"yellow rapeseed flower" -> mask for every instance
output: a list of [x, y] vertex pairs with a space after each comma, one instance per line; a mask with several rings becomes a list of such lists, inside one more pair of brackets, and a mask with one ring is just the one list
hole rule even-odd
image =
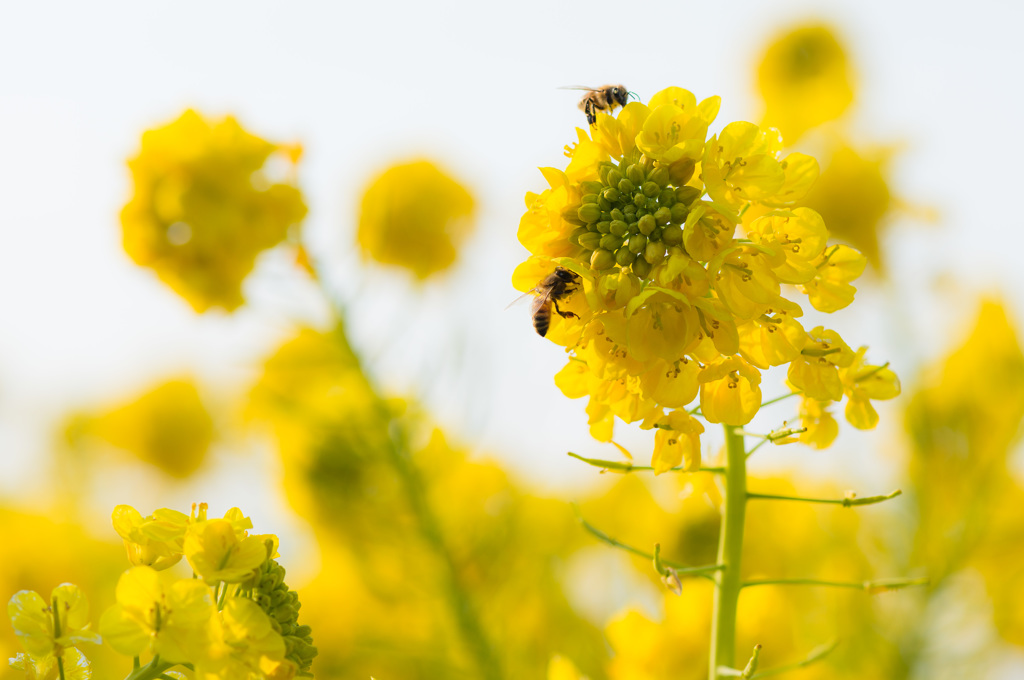
[[232, 597], [227, 599], [222, 610], [216, 614], [212, 620], [210, 645], [197, 663], [195, 676], [197, 680], [252, 680], [256, 679], [289, 680], [295, 675], [296, 669], [290, 661], [285, 660], [285, 642], [281, 635], [275, 632], [271, 620], [256, 603], [246, 598]]
[[152, 465], [171, 477], [186, 478], [195, 473], [204, 462], [215, 437], [213, 420], [202, 400], [195, 384], [191, 380], [182, 379], [165, 382], [128, 403], [96, 416], [88, 416], [78, 419], [78, 431], [97, 437], [120, 449], [130, 452], [144, 462]]
[[143, 517], [139, 511], [129, 505], [117, 505], [112, 514], [113, 528], [123, 540], [130, 563], [135, 566], [149, 566], [158, 571], [171, 567], [179, 561], [183, 555], [184, 538], [189, 522], [189, 515], [166, 508], [156, 510], [151, 516]]
[[[793, 291], [804, 292], [813, 308], [830, 313], [851, 303], [856, 290], [851, 282], [862, 272], [867, 260], [850, 246], [828, 244], [828, 225], [815, 210], [798, 205], [819, 174], [816, 160], [798, 153], [783, 157], [780, 132], [740, 121], [727, 125], [719, 135], [705, 138], [720, 104], [715, 96], [700, 102], [687, 90], [669, 87], [653, 96], [648, 105], [630, 102], [614, 116], [600, 112], [590, 130], [577, 130], [577, 141], [567, 148], [568, 167], [540, 169], [549, 189], [526, 195], [527, 210], [520, 222], [518, 237], [531, 254], [513, 273], [513, 286], [530, 292], [559, 266], [578, 276], [578, 285], [559, 298], [546, 338], [566, 348], [572, 359], [555, 381], [569, 398], [588, 398], [587, 412], [593, 437], [610, 442], [615, 420], [659, 428], [653, 465], [661, 472], [685, 459], [689, 467], [699, 465], [700, 431], [678, 415], [696, 399], [700, 400], [699, 416], [710, 422], [738, 425], [749, 423], [761, 406], [761, 371], [788, 364], [791, 382], [810, 396], [831, 403], [845, 396], [837, 368], [849, 366], [855, 356], [836, 333], [819, 329], [808, 333], [798, 320], [804, 313]], [[859, 407], [859, 391], [847, 391]]]
[[758, 69], [758, 87], [766, 106], [765, 123], [780, 129], [792, 143], [809, 129], [837, 118], [844, 113], [854, 99], [853, 77], [844, 48], [827, 25], [813, 24], [791, 30], [773, 40], [765, 52]]
[[84, 594], [76, 585], [65, 583], [53, 589], [49, 602], [33, 591], [23, 590], [12, 595], [7, 608], [12, 627], [22, 645], [31, 657], [38, 659], [51, 655], [59, 655], [67, 648], [79, 646], [84, 643], [99, 644], [100, 636], [88, 630], [90, 626], [88, 604]]
[[227, 519], [213, 519], [194, 522], [189, 525], [184, 540], [183, 551], [194, 572], [212, 586], [220, 581], [230, 583], [239, 583], [246, 580], [268, 557], [267, 550], [262, 536], [239, 537], [231, 521]]
[[134, 184], [134, 196], [121, 212], [125, 250], [136, 263], [154, 269], [159, 277], [200, 313], [217, 306], [230, 312], [244, 303], [241, 286], [260, 253], [284, 240], [290, 228], [301, 222], [307, 212], [299, 190], [289, 182], [274, 181], [265, 170], [265, 164], [274, 153], [294, 163], [298, 157], [297, 150], [270, 143], [246, 132], [232, 116], [213, 123], [190, 109], [172, 123], [144, 132], [140, 154], [129, 162]]
[[[9, 660], [10, 667], [21, 672], [26, 680], [58, 680], [62, 677], [66, 680], [90, 680], [92, 672], [89, 660], [76, 648], [72, 647], [64, 650], [60, 655], [50, 655], [38, 658], [22, 653], [18, 653]], [[58, 657], [62, 663], [62, 669], [58, 664]]]
[[209, 638], [208, 624], [215, 611], [213, 592], [203, 581], [192, 579], [177, 580], [167, 572], [158, 572], [146, 566], [136, 566], [121, 575], [115, 592], [117, 603], [109, 608], [100, 619], [100, 630], [105, 641], [119, 653], [129, 656], [138, 656], [145, 652], [157, 655], [167, 662], [187, 662], [199, 657], [205, 651]]
[[446, 269], [454, 263], [459, 247], [472, 230], [475, 207], [473, 197], [463, 186], [430, 161], [420, 160], [392, 166], [374, 179], [363, 194], [358, 222], [357, 241], [364, 257], [385, 265], [396, 265], [406, 268], [421, 280]]

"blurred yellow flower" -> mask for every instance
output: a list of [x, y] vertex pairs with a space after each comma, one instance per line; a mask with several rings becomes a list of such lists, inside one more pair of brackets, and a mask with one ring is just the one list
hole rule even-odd
[[204, 462], [215, 436], [213, 420], [204, 404], [194, 383], [186, 378], [164, 383], [126, 404], [95, 416], [83, 416], [75, 418], [69, 431], [76, 437], [83, 434], [91, 435], [131, 454], [172, 477], [181, 479], [193, 475]]
[[794, 29], [774, 39], [765, 52], [758, 69], [758, 88], [766, 107], [764, 121], [766, 125], [779, 128], [790, 143], [794, 142], [809, 129], [837, 118], [844, 113], [854, 99], [853, 74], [843, 47], [828, 26], [821, 24], [811, 24]]
[[26, 680], [79, 680], [90, 680], [92, 672], [88, 659], [76, 648], [72, 647], [63, 651], [59, 656], [63, 664], [62, 668], [58, 666], [58, 656], [50, 655], [38, 659], [23, 653], [18, 653], [9, 660], [10, 667], [21, 672], [20, 677]]
[[134, 184], [134, 196], [121, 212], [125, 250], [137, 264], [149, 267], [199, 313], [216, 306], [231, 312], [244, 302], [240, 285], [253, 268], [257, 255], [285, 239], [290, 228], [302, 221], [307, 211], [299, 190], [289, 182], [275, 182], [264, 165], [274, 153], [293, 164], [299, 156], [295, 148], [282, 147], [247, 133], [232, 116], [213, 123], [190, 109], [175, 121], [143, 133], [140, 154], [129, 162]]
[[820, 213], [833, 236], [848, 243], [864, 254], [876, 270], [882, 270], [883, 262], [879, 239], [885, 218], [893, 204], [886, 176], [886, 165], [890, 155], [888, 151], [860, 153], [845, 144], [834, 150], [821, 176], [801, 203]]
[[385, 265], [395, 265], [406, 268], [421, 280], [446, 269], [454, 263], [459, 247], [472, 230], [475, 207], [473, 196], [463, 186], [430, 161], [419, 160], [390, 167], [371, 182], [362, 197], [358, 224], [357, 241], [364, 257]]

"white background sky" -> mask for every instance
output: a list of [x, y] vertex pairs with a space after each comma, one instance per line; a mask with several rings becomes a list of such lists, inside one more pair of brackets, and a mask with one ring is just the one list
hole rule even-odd
[[[509, 310], [511, 269], [526, 255], [515, 236], [525, 191], [544, 188], [537, 166], [563, 164], [562, 149], [583, 121], [573, 93], [557, 89], [561, 85], [624, 82], [644, 99], [669, 84], [724, 98], [715, 131], [731, 120], [759, 118], [753, 75], [758, 57], [775, 31], [815, 17], [835, 24], [858, 73], [858, 99], [850, 118], [855, 140], [903, 146], [893, 166], [893, 191], [911, 202], [938, 208], [942, 221], [932, 228], [899, 223], [886, 243], [895, 284], [869, 291], [832, 321], [852, 345], [870, 343], [875, 360], [890, 358], [908, 383], [923, 360], [957, 343], [978, 291], [1001, 291], [1024, 319], [1020, 194], [1022, 25], [1024, 4], [1006, 2], [938, 3], [850, 2], [804, 3], [704, 2], [616, 3], [597, 1], [582, 3], [41, 2], [0, 4], [0, 480], [7, 494], [27, 498], [41, 487], [54, 424], [70, 409], [124, 399], [180, 373], [194, 373], [212, 394], [238, 395], [252, 379], [255, 362], [288, 335], [292, 319], [316, 319], [317, 301], [291, 282], [284, 263], [268, 258], [248, 286], [254, 303], [234, 315], [197, 315], [150, 272], [133, 265], [120, 246], [119, 210], [131, 194], [125, 159], [136, 154], [142, 130], [171, 121], [190, 105], [209, 115], [235, 114], [256, 135], [305, 145], [300, 181], [310, 208], [306, 232], [340, 290], [358, 296], [352, 331], [359, 346], [372, 351], [381, 377], [396, 389], [412, 389], [424, 375], [462, 371], [433, 390], [430, 408], [468, 444], [501, 458], [521, 474], [551, 485], [577, 484], [594, 472], [563, 456], [567, 449], [608, 458], [616, 451], [588, 440], [582, 403], [562, 399], [551, 378], [565, 360], [558, 348], [534, 336], [526, 308]], [[434, 158], [471, 188], [480, 203], [478, 230], [455, 273], [417, 293], [400, 273], [358, 273], [351, 243], [358, 196], [369, 176], [394, 162], [422, 156]], [[833, 453], [788, 452], [783, 460], [844, 481], [852, 477], [885, 483], [891, 468], [876, 451], [899, 425], [878, 437], [849, 433]], [[124, 487], [115, 500], [151, 505]], [[938, 294], [933, 284], [943, 275], [958, 283]], [[230, 493], [242, 504], [246, 490], [236, 481]]]
[[[893, 166], [893, 192], [914, 203], [936, 207], [942, 219], [932, 228], [899, 223], [886, 242], [895, 284], [869, 291], [832, 321], [852, 345], [870, 343], [875, 360], [891, 358], [908, 385], [922, 362], [958, 342], [978, 291], [1001, 291], [1024, 319], [1020, 194], [1024, 145], [1021, 129], [1024, 4], [1009, 2], [670, 2], [352, 3], [178, 2], [8, 2], [0, 5], [0, 492], [29, 500], [44, 486], [54, 426], [70, 409], [122, 400], [177, 374], [194, 373], [211, 394], [239, 395], [254, 377], [254, 363], [288, 335], [292, 319], [316, 319], [317, 302], [289, 280], [284, 263], [269, 258], [250, 284], [253, 304], [233, 315], [197, 315], [148, 271], [135, 266], [120, 247], [119, 210], [131, 194], [125, 159], [137, 153], [141, 131], [171, 121], [190, 105], [209, 115], [235, 114], [256, 135], [305, 145], [300, 181], [310, 208], [306, 232], [341, 290], [358, 295], [352, 332], [392, 388], [409, 389], [431, 371], [457, 377], [441, 380], [428, 407], [464, 441], [550, 488], [592, 479], [593, 471], [563, 456], [566, 450], [613, 458], [616, 451], [588, 440], [582, 403], [562, 399], [551, 379], [565, 360], [558, 348], [534, 336], [526, 308], [502, 311], [516, 294], [508, 283], [512, 269], [525, 255], [515, 236], [525, 191], [544, 188], [537, 166], [563, 164], [562, 149], [583, 121], [573, 93], [556, 89], [569, 84], [625, 83], [645, 100], [668, 84], [724, 98], [715, 131], [731, 120], [759, 118], [754, 82], [755, 61], [776, 30], [815, 17], [835, 24], [859, 75], [858, 99], [850, 118], [856, 140], [904, 147]], [[351, 243], [357, 199], [369, 176], [391, 163], [425, 155], [435, 159], [471, 188], [480, 203], [478, 230], [455, 273], [417, 293], [394, 273], [357, 274]], [[106, 491], [101, 503], [129, 502], [144, 508], [203, 497], [244, 506], [273, 524], [274, 503], [252, 507], [274, 485], [236, 456], [221, 459], [219, 474], [195, 486], [164, 488], [157, 500], [128, 476]], [[885, 491], [892, 472], [884, 443], [899, 427], [896, 411], [877, 436], [843, 432], [841, 445], [826, 453], [793, 450], [775, 458], [870, 492]], [[957, 283], [937, 291], [934, 284], [943, 276]]]

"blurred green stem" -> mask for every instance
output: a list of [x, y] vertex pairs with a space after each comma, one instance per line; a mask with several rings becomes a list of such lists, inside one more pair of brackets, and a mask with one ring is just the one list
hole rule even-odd
[[440, 526], [428, 503], [423, 482], [412, 460], [403, 424], [393, 419], [382, 399], [378, 404], [383, 414], [389, 421], [390, 444], [387, 448], [390, 461], [401, 480], [407, 499], [415, 517], [422, 537], [442, 565], [445, 591], [457, 622], [458, 627], [471, 655], [475, 660], [482, 680], [499, 680], [503, 677], [496, 656], [485, 634], [474, 606], [459, 580], [457, 568], [445, 543]]
[[725, 425], [726, 455], [724, 499], [717, 562], [723, 568], [715, 574], [715, 589], [713, 601], [711, 646], [709, 660], [709, 680], [719, 680], [719, 666], [732, 668], [735, 662], [736, 628], [738, 601], [742, 585], [740, 575], [747, 494], [746, 483], [746, 456], [743, 436], [736, 427]]

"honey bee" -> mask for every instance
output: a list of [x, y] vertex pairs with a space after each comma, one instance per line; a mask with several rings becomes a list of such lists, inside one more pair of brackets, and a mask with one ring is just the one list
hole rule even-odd
[[579, 318], [575, 313], [561, 310], [558, 305], [558, 301], [563, 299], [575, 291], [580, 277], [573, 272], [562, 267], [556, 267], [554, 271], [543, 279], [531, 292], [536, 295], [532, 304], [532, 316], [534, 328], [539, 335], [544, 337], [549, 329], [552, 307], [562, 318]]
[[625, 106], [631, 93], [624, 85], [618, 85], [606, 85], [599, 88], [576, 86], [561, 88], [566, 89], [582, 90], [586, 92], [581, 99], [578, 106], [586, 115], [588, 124], [593, 125], [596, 121], [597, 111], [611, 111], [620, 106]]

